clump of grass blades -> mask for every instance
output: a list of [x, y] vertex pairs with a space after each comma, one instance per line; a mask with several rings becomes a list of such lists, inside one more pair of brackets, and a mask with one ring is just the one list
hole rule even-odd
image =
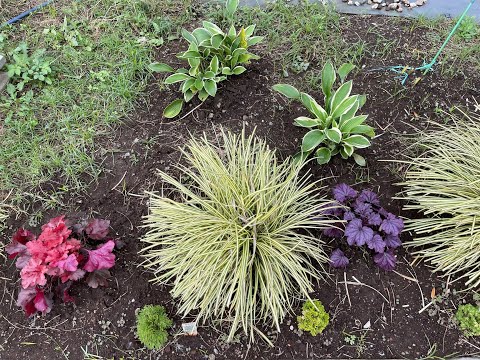
[[407, 201], [406, 210], [415, 210], [424, 215], [424, 217], [407, 221], [406, 229], [414, 232], [414, 239], [405, 245], [416, 249], [414, 253], [431, 264], [435, 272], [442, 272], [453, 279], [464, 281], [467, 288], [477, 288], [480, 284], [480, 127], [479, 118], [472, 118], [465, 115], [464, 120], [452, 115], [453, 122], [446, 125], [436, 124], [438, 129], [424, 133], [417, 144], [423, 152], [407, 161], [408, 166], [404, 181], [400, 185], [406, 188], [400, 196]]
[[179, 166], [180, 172], [191, 181], [187, 186], [160, 171], [161, 178], [181, 196], [182, 203], [151, 193], [150, 213], [145, 219], [145, 226], [149, 229], [143, 240], [148, 244], [143, 250], [146, 266], [154, 271], [154, 282], [168, 282], [173, 280], [172, 297], [180, 299], [179, 312], [184, 315], [196, 311], [198, 320], [225, 320], [230, 326], [228, 339], [232, 340], [240, 326], [252, 342], [259, 333], [268, 343], [267, 337], [258, 329], [258, 325], [270, 325], [279, 330], [279, 324], [292, 306], [294, 300], [313, 291], [312, 280], [324, 278], [327, 274], [324, 264], [329, 261], [322, 244], [311, 232], [331, 226], [334, 221], [319, 217], [319, 208], [334, 206], [318, 195], [318, 182], [309, 183], [309, 175], [299, 176], [300, 166], [278, 161], [275, 152], [255, 136], [236, 135], [222, 131], [223, 147], [217, 147], [207, 140], [206, 136], [199, 140], [191, 139], [183, 153], [190, 166]]

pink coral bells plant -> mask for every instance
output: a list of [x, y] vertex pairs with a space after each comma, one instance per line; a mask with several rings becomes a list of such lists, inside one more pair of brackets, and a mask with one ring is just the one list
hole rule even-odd
[[[52, 310], [54, 293], [66, 302], [75, 301], [68, 292], [73, 282], [84, 278], [87, 273], [86, 281], [88, 285], [94, 288], [107, 285], [107, 280], [111, 276], [108, 270], [115, 265], [115, 256], [113, 252], [115, 245], [115, 241], [107, 238], [110, 222], [107, 220], [93, 219], [86, 223], [73, 225], [77, 235], [72, 235], [72, 230], [65, 221], [64, 215], [50, 220], [47, 224], [42, 226], [42, 231], [38, 238], [30, 231], [20, 228], [14, 235], [10, 244], [5, 248], [10, 259], [17, 258], [16, 267], [20, 269], [21, 283], [21, 288], [18, 296], [17, 303], [25, 312], [28, 317], [38, 312], [45, 314]], [[91, 250], [91, 243], [97, 243], [97, 247]], [[99, 245], [98, 241], [106, 241]]]

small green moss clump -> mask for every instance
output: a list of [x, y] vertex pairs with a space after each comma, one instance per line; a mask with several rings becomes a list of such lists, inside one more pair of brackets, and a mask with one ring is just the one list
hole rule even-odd
[[307, 301], [303, 306], [302, 311], [302, 315], [297, 317], [298, 327], [301, 330], [310, 332], [311, 335], [314, 336], [321, 334], [328, 324], [329, 322], [329, 315], [326, 311], [322, 303], [318, 300], [311, 301]]
[[465, 335], [470, 336], [480, 336], [480, 307], [469, 304], [464, 305], [459, 306], [455, 316], [461, 330], [464, 331]]
[[173, 322], [168, 317], [163, 306], [155, 305], [146, 305], [140, 311], [137, 316], [137, 335], [142, 344], [149, 349], [160, 349], [165, 345], [168, 339], [168, 334], [167, 330], [172, 326]]

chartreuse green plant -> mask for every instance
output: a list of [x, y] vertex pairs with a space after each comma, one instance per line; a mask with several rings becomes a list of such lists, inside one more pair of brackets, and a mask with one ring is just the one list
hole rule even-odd
[[301, 330], [309, 332], [313, 336], [315, 336], [322, 333], [329, 323], [330, 318], [323, 305], [319, 300], [309, 300], [305, 302], [302, 308], [302, 315], [297, 317], [298, 327]]
[[[189, 102], [195, 95], [203, 103], [209, 96], [214, 97], [217, 92], [218, 84], [231, 75], [239, 75], [247, 70], [243, 65], [247, 64], [253, 59], [260, 59], [257, 55], [249, 52], [248, 48], [262, 41], [263, 37], [253, 35], [256, 25], [251, 25], [245, 28], [241, 28], [238, 33], [233, 24], [226, 33], [215, 24], [207, 21], [203, 21], [203, 27], [195, 29], [191, 33], [183, 28], [182, 35], [190, 45], [187, 50], [177, 55], [177, 57], [187, 61], [190, 69], [181, 68], [176, 71], [167, 64], [159, 63], [152, 63], [149, 67], [152, 71], [174, 73], [165, 79], [164, 83], [168, 85], [180, 83], [180, 90], [183, 94], [183, 99], [176, 99], [164, 109], [165, 118], [173, 118], [181, 112], [184, 102]], [[231, 19], [238, 6], [238, 0], [226, 0], [226, 12]]]
[[167, 343], [168, 337], [168, 329], [172, 326], [173, 322], [169, 319], [163, 306], [155, 305], [145, 305], [139, 312], [137, 316], [137, 335], [142, 344], [149, 349], [160, 349]]
[[480, 336], [480, 307], [470, 304], [465, 304], [459, 306], [455, 316], [461, 330], [464, 331], [465, 335], [470, 336]]
[[461, 120], [458, 116], [450, 114], [452, 121], [447, 124], [432, 124], [437, 128], [422, 134], [416, 144], [421, 153], [412, 156], [404, 162], [407, 166], [403, 182], [399, 184], [405, 189], [398, 196], [407, 202], [404, 209], [418, 212], [419, 216], [406, 222], [405, 230], [413, 232], [413, 239], [404, 244], [414, 250], [412, 255], [417, 256], [431, 264], [434, 272], [442, 272], [453, 281], [462, 280], [467, 288], [478, 288], [480, 284], [480, 220], [480, 118], [465, 115]]
[[316, 231], [333, 226], [333, 220], [324, 218], [320, 209], [336, 207], [317, 194], [319, 182], [310, 182], [310, 175], [301, 175], [301, 165], [290, 161], [280, 162], [273, 151], [265, 143], [254, 136], [238, 135], [222, 131], [223, 146], [213, 145], [207, 138], [191, 139], [183, 153], [188, 165], [178, 165], [183, 178], [189, 178], [188, 183], [183, 183], [160, 171], [161, 179], [178, 193], [177, 201], [151, 193], [149, 214], [145, 219], [145, 226], [148, 230], [142, 240], [147, 245], [142, 251], [146, 267], [154, 271], [153, 283], [172, 282], [172, 296], [179, 300], [179, 314], [196, 313], [198, 321], [213, 320], [225, 321], [229, 329], [228, 341], [231, 341], [240, 327], [253, 342], [256, 332], [268, 340], [260, 331], [258, 325], [269, 325], [278, 329], [283, 318], [290, 310], [295, 299], [312, 291], [312, 280], [323, 278], [327, 275], [325, 265], [328, 261], [322, 242], [314, 235]]
[[[353, 81], [344, 82], [346, 77], [354, 67], [352, 64], [344, 64], [336, 71], [331, 62], [327, 62], [322, 71], [322, 89], [324, 96], [324, 106], [322, 106], [310, 95], [300, 91], [288, 84], [277, 84], [272, 88], [289, 98], [300, 101], [313, 116], [308, 117], [302, 116], [295, 119], [295, 125], [309, 129], [303, 138], [300, 152], [296, 155], [297, 159], [305, 160], [313, 152], [318, 164], [327, 164], [331, 158], [339, 153], [343, 159], [347, 159], [352, 156], [359, 165], [365, 166], [365, 159], [354, 151], [370, 146], [369, 138], [375, 137], [374, 130], [371, 126], [364, 124], [368, 115], [356, 115], [357, 111], [366, 103], [366, 95], [351, 95]], [[333, 87], [337, 79], [337, 73], [341, 84], [335, 91]]]

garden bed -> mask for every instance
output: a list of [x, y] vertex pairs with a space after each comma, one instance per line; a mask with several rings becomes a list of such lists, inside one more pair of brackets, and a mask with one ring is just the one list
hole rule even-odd
[[[396, 272], [385, 272], [372, 265], [372, 260], [356, 252], [347, 271], [333, 270], [331, 280], [318, 285], [313, 297], [320, 299], [331, 316], [330, 324], [322, 334], [316, 337], [297, 331], [296, 314], [300, 313], [300, 306], [284, 322], [280, 333], [267, 332], [275, 347], [270, 347], [261, 341], [249, 347], [245, 336], [241, 335], [232, 343], [226, 344], [223, 329], [215, 329], [208, 324], [200, 327], [196, 337], [181, 336], [181, 322], [192, 321], [175, 316], [176, 302], [169, 296], [169, 286], [150, 285], [151, 274], [138, 265], [143, 261], [137, 252], [143, 247], [139, 240], [144, 233], [142, 218], [147, 212], [148, 191], [159, 191], [163, 188], [155, 169], [178, 175], [175, 166], [181, 159], [179, 149], [192, 134], [197, 136], [205, 132], [210, 139], [216, 139], [221, 126], [239, 133], [244, 126], [248, 133], [254, 131], [284, 158], [296, 152], [305, 131], [291, 124], [294, 118], [305, 114], [301, 108], [271, 90], [278, 81], [275, 59], [261, 46], [257, 51], [263, 59], [252, 62], [247, 72], [222, 83], [217, 96], [193, 110], [199, 104], [194, 102], [179, 116], [190, 113], [182, 119], [169, 120], [162, 118], [163, 109], [178, 95], [159, 86], [160, 76], [147, 87], [147, 98], [117, 131], [116, 141], [103, 144], [108, 147], [103, 164], [103, 173], [84, 195], [68, 198], [64, 201], [72, 206], [68, 216], [74, 219], [92, 215], [110, 219], [115, 236], [125, 241], [126, 246], [117, 252], [117, 260], [108, 288], [92, 289], [78, 283], [71, 290], [77, 304], [57, 305], [46, 317], [27, 319], [15, 303], [18, 283], [7, 279], [17, 279], [17, 272], [10, 260], [0, 273], [4, 289], [0, 308], [1, 358], [10, 359], [95, 359], [96, 355], [107, 358], [166, 359], [311, 359], [322, 358], [415, 358], [477, 353], [480, 345], [479, 341], [465, 338], [452, 322], [452, 313], [465, 296], [455, 291], [462, 287], [431, 274], [424, 264], [411, 265], [415, 260], [403, 250], [399, 251]], [[350, 27], [344, 31], [344, 40], [355, 42], [358, 37], [373, 46], [380, 36], [397, 39], [402, 51], [392, 52], [387, 59], [376, 53], [365, 54], [354, 77], [354, 92], [369, 94], [363, 112], [369, 115], [368, 123], [376, 128], [377, 134], [371, 147], [360, 152], [367, 160], [368, 166], [364, 168], [336, 157], [328, 166], [309, 164], [315, 179], [326, 177], [324, 193], [340, 181], [376, 190], [388, 211], [408, 217], [415, 216], [401, 211], [403, 203], [392, 199], [400, 189], [394, 185], [399, 181], [399, 166], [383, 160], [399, 159], [409, 140], [400, 136], [427, 127], [427, 118], [437, 116], [438, 110], [458, 105], [473, 109], [474, 98], [480, 96], [480, 80], [474, 70], [446, 78], [436, 72], [417, 84], [403, 88], [393, 74], [385, 71], [366, 71], [388, 65], [411, 64], [420, 62], [412, 48], [428, 47], [428, 40], [421, 31], [407, 32], [408, 23], [391, 23], [388, 18], [349, 17]], [[146, 351], [135, 337], [135, 310], [146, 304], [163, 304], [174, 321], [170, 341], [163, 350], [155, 352]], [[177, 40], [163, 46], [155, 57], [174, 66], [181, 63], [175, 56], [185, 44]], [[22, 220], [9, 222], [9, 233], [23, 224]], [[436, 302], [425, 310], [418, 312], [436, 296]], [[58, 211], [50, 211], [44, 218], [58, 216]], [[289, 76], [288, 81], [299, 81], [300, 76]]]

